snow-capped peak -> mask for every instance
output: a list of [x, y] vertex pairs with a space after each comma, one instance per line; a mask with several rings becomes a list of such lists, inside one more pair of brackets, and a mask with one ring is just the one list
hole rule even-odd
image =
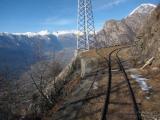
[[67, 31], [61, 31], [53, 32], [52, 34], [56, 35], [56, 36], [60, 35], [69, 34], [77, 34], [77, 31], [75, 30], [67, 30], [69, 31], [65, 30]]
[[39, 35], [47, 35], [51, 33], [47, 31], [49, 30], [46, 30], [38, 32]]
[[136, 13], [148, 13], [154, 9], [155, 7], [156, 9], [156, 5], [148, 3], [144, 3], [146, 4], [142, 4], [132, 11], [129, 15], [130, 16]]
[[64, 31], [50, 32], [47, 30], [43, 30], [39, 32], [31, 32], [17, 33], [11, 33], [5, 32], [1, 33], [0, 31], [0, 36], [5, 35], [3, 34], [8, 35], [16, 35], [21, 36], [22, 35], [30, 37], [39, 36], [45, 36], [43, 37], [50, 35], [58, 36], [59, 35], [72, 34], [77, 34], [79, 33], [75, 30], [70, 30], [66, 31], [68, 30]]
[[31, 37], [39, 35], [42, 36], [51, 34], [47, 31], [49, 30], [42, 30], [44, 31], [36, 32], [32, 32], [18, 33], [12, 33], [15, 35], [25, 35], [29, 37]]

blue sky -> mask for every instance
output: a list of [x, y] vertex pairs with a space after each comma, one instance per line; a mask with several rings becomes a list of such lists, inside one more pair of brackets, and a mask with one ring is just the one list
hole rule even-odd
[[[57, 31], [72, 30], [76, 30], [77, 7], [77, 1], [79, 0], [0, 0], [0, 32], [37, 32], [42, 30]], [[101, 28], [106, 20], [113, 19], [121, 19], [126, 16], [134, 9], [138, 6], [143, 3], [151, 3], [156, 4], [160, 3], [160, 0], [92, 0], [94, 15], [95, 21], [95, 25], [97, 30]]]

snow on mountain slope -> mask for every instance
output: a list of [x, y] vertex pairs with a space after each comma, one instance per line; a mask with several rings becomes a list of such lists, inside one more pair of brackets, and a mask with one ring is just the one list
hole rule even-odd
[[125, 21], [127, 25], [131, 28], [133, 32], [137, 32], [143, 24], [148, 18], [156, 7], [156, 5], [148, 3], [144, 4], [142, 4], [132, 11], [128, 16], [129, 17], [126, 17]]
[[37, 32], [33, 32], [17, 33], [8, 33], [6, 32], [0, 33], [0, 36], [6, 36], [10, 38], [10, 39], [14, 39], [15, 35], [18, 39], [15, 41], [19, 42], [17, 41], [23, 41], [23, 39], [21, 38], [25, 37], [30, 38], [30, 41], [34, 39], [32, 38], [43, 39], [44, 41], [48, 41], [48, 42], [52, 40], [51, 37], [52, 36], [57, 37], [57, 38], [61, 45], [62, 46], [65, 48], [75, 48], [76, 46], [76, 41], [77, 37], [76, 39], [77, 32], [76, 30], [60, 31], [54, 32], [50, 32], [47, 30], [42, 30], [44, 31]]
[[[47, 30], [43, 30], [39, 32], [32, 32], [18, 33], [12, 33], [14, 35], [25, 35], [29, 37], [38, 36], [42, 36], [53, 35], [57, 36], [61, 35], [65, 35], [70, 34], [68, 35], [73, 34], [77, 34], [77, 31], [75, 30], [67, 30], [54, 32], [50, 32]], [[4, 32], [5, 34], [9, 34], [11, 33]], [[3, 33], [0, 33], [1, 36]]]
[[57, 35], [55, 36], [62, 35], [73, 34], [77, 34], [77, 30], [65, 30], [63, 31], [59, 31], [51, 33], [55, 35]]
[[148, 3], [144, 4], [142, 4], [132, 11], [129, 15], [130, 16], [136, 13], [139, 13], [144, 14], [148, 13], [155, 8], [156, 8], [156, 5]]
[[14, 35], [25, 35], [29, 37], [38, 36], [38, 35], [41, 36], [52, 34], [47, 31], [49, 30], [42, 30], [44, 31], [36, 32], [32, 32], [18, 33], [11, 33]]

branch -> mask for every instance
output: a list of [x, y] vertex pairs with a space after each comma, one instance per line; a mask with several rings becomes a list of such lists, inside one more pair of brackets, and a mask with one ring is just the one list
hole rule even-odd
[[34, 78], [32, 74], [30, 74], [30, 76], [35, 86], [44, 99], [50, 103], [51, 104], [53, 104], [53, 102], [49, 99], [48, 98], [43, 92], [42, 89], [41, 90], [35, 81]]

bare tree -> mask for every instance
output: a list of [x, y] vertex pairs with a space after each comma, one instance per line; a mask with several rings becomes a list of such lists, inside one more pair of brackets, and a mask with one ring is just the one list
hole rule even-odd
[[15, 86], [11, 85], [13, 84], [13, 81], [9, 78], [11, 78], [11, 75], [9, 75], [9, 72], [7, 68], [6, 71], [1, 72], [0, 75], [0, 114], [1, 120], [11, 119], [14, 115], [13, 110], [15, 108], [16, 102], [15, 95], [13, 89], [14, 91]]
[[56, 92], [58, 92], [55, 79], [56, 79], [56, 77], [60, 72], [62, 68], [61, 69], [61, 64], [57, 61], [56, 56], [56, 52], [55, 54], [54, 48], [52, 52], [50, 52], [50, 58], [45, 57], [44, 47], [42, 43], [41, 45], [41, 42], [38, 42], [35, 47], [35, 58], [36, 58], [38, 62], [32, 66], [28, 74], [36, 89], [40, 96], [39, 97], [39, 101], [41, 101], [40, 105], [38, 105], [42, 107], [42, 109], [45, 109], [44, 106], [45, 108], [44, 104], [45, 104], [47, 108], [54, 105], [53, 104], [57, 101], [55, 101], [56, 97], [52, 96], [51, 98], [47, 96], [44, 92], [44, 91], [48, 84], [49, 83], [52, 81], [54, 81], [54, 85], [53, 86]]

